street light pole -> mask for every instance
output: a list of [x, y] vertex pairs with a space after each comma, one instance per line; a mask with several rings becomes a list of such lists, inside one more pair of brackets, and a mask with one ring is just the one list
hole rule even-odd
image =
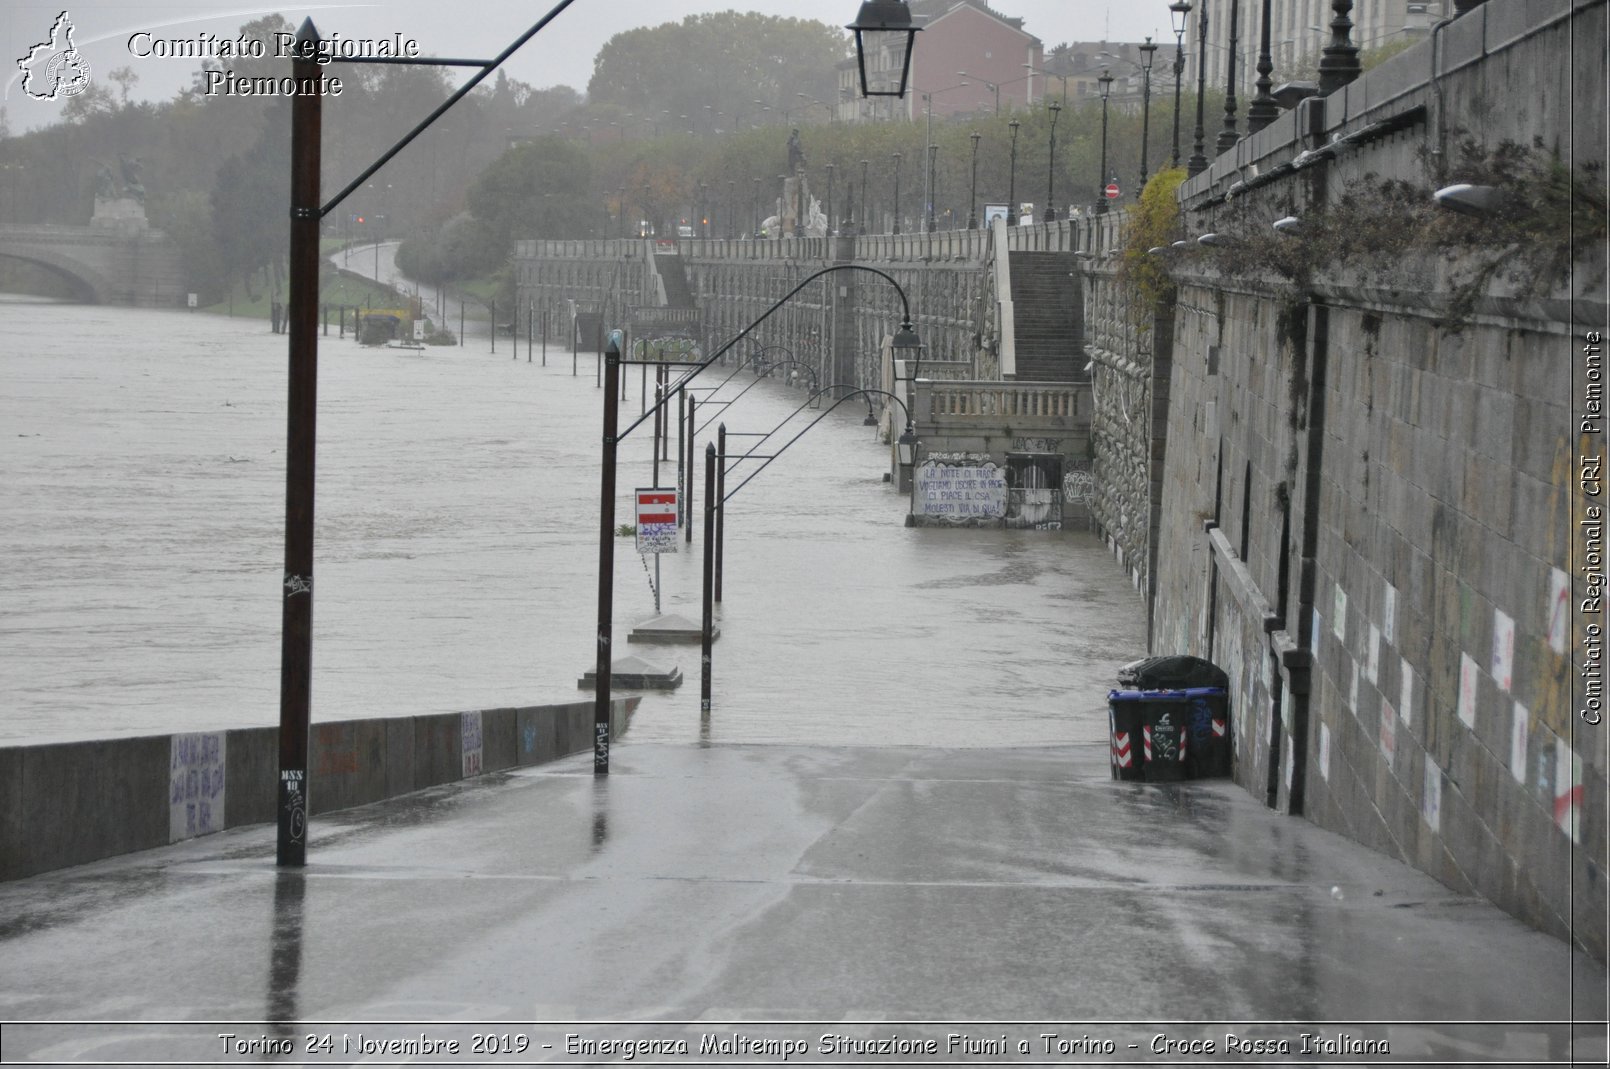
[[825, 237], [832, 237], [834, 233], [834, 188], [835, 166], [832, 162], [826, 164], [827, 182], [826, 229]]
[[1139, 48], [1143, 56], [1143, 131], [1140, 167], [1140, 181], [1136, 189], [1136, 197], [1138, 201], [1149, 175], [1148, 161], [1149, 129], [1150, 75], [1158, 46], [1148, 36]]
[[1207, 169], [1208, 163], [1205, 153], [1205, 99], [1206, 79], [1205, 54], [1209, 27], [1208, 0], [1200, 0], [1201, 4], [1197, 27], [1198, 61], [1198, 79], [1193, 153], [1187, 164], [1188, 176], [1192, 177]]
[[1102, 104], [1101, 168], [1098, 177], [1098, 200], [1096, 206], [1096, 214], [1107, 214], [1108, 206], [1105, 188], [1108, 181], [1107, 172], [1108, 105], [1111, 86], [1114, 80], [1105, 68], [1098, 80]]
[[1236, 65], [1239, 25], [1239, 0], [1231, 0], [1231, 7], [1228, 44], [1226, 92], [1224, 107], [1224, 122], [1217, 139], [1216, 150], [1221, 155], [1232, 150], [1237, 140], [1236, 123], [1237, 100], [1235, 91], [1236, 83]]
[[1273, 66], [1271, 54], [1271, 0], [1262, 0], [1260, 46], [1257, 64], [1258, 78], [1256, 82], [1256, 94], [1248, 109], [1248, 134], [1256, 133], [1271, 123], [1279, 114], [1278, 104], [1272, 94], [1272, 78]]
[[936, 198], [935, 169], [938, 148], [937, 144], [929, 144], [928, 149], [928, 163], [927, 178], [928, 194], [926, 212], [926, 229], [929, 234], [936, 231], [935, 203]]
[[978, 150], [982, 134], [975, 131], [969, 134], [972, 145], [971, 179], [969, 201], [968, 229], [973, 230], [978, 228], [976, 185], [977, 185]]
[[869, 160], [861, 159], [862, 173], [861, 198], [860, 233], [868, 233], [869, 221], [867, 213], [867, 205], [869, 170]]
[[901, 233], [900, 214], [900, 166], [902, 155], [899, 151], [892, 154], [894, 166], [894, 196], [893, 200], [894, 214], [892, 233], [897, 236]]
[[1017, 153], [1017, 139], [1021, 123], [1015, 118], [1008, 123], [1011, 133], [1011, 142], [1009, 180], [1009, 202], [1007, 208], [1007, 226], [1017, 226], [1018, 220], [1017, 203], [1015, 197], [1015, 172]]
[[1183, 36], [1188, 16], [1192, 6], [1189, 0], [1175, 0], [1170, 6], [1171, 17], [1176, 38], [1177, 49], [1174, 67], [1175, 81], [1171, 167], [1178, 168], [1180, 164], [1180, 108], [1182, 92], [1182, 79], [1185, 66], [1185, 55], [1183, 49]]
[[476, 73], [326, 203], [320, 204], [323, 66], [333, 59], [320, 51], [321, 39], [310, 18], [297, 32], [292, 53], [292, 77], [299, 89], [291, 110], [288, 359], [285, 542], [283, 593], [276, 866], [299, 867], [306, 865], [309, 731], [310, 727], [314, 542], [319, 244], [320, 221], [574, 1], [560, 0], [548, 13], [492, 60], [434, 59], [411, 57], [332, 57], [337, 62], [477, 67]]
[[1056, 125], [1062, 106], [1055, 101], [1050, 101], [1047, 106], [1051, 116], [1049, 147], [1048, 192], [1044, 218], [1046, 222], [1055, 222], [1056, 216], [1054, 186], [1056, 151]]

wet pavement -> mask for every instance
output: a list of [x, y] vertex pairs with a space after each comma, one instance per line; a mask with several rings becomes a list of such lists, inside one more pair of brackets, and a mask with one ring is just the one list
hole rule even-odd
[[[1212, 1064], [1235, 1064], [1225, 1033], [1282, 1041], [1304, 1065], [1303, 1031], [1388, 1041], [1393, 1057], [1559, 1063], [1571, 1055], [1571, 1030], [1534, 1023], [1605, 1016], [1604, 969], [1483, 903], [1299, 820], [1277, 816], [1228, 783], [1148, 787], [1108, 779], [1104, 696], [1118, 666], [1144, 649], [1140, 599], [1089, 533], [908, 529], [883, 476], [887, 452], [847, 406], [733, 498], [711, 717], [699, 716], [696, 652], [670, 648], [690, 683], [645, 700], [601, 781], [584, 756], [314, 820], [308, 870], [277, 875], [266, 825], [0, 886], [0, 1056], [5, 1060], [430, 1063], [429, 1054], [376, 1047], [377, 1038], [451, 1037], [468, 1060], [712, 1064], [780, 1059], [776, 1046], [692, 1055], [607, 1045], [720, 1036], [811, 1042], [788, 1060], [1018, 1062], [1021, 1038], [1042, 1061], [1181, 1061], [1189, 1043], [1215, 1043]], [[0, 547], [9, 562], [0, 579], [0, 739], [13, 743], [274, 724], [278, 682], [284, 340], [259, 324], [178, 313], [12, 305], [4, 309], [15, 347], [0, 355]], [[334, 339], [322, 345], [314, 721], [564, 701], [593, 663], [600, 397], [587, 355], [500, 350], [371, 350]], [[655, 612], [648, 569], [623, 539], [617, 548], [616, 641]], [[732, 430], [769, 431], [804, 397], [767, 383], [722, 412]], [[699, 542], [661, 560], [664, 610], [698, 616]], [[624, 449], [619, 514], [653, 477], [646, 430]], [[939, 1047], [886, 1058], [853, 1045], [878, 1037]], [[491, 1056], [469, 1059], [475, 1035], [515, 1036]], [[641, 410], [640, 380], [628, 375], [625, 415]], [[266, 1038], [225, 1052], [219, 1032]], [[1603, 1027], [1577, 1052], [1603, 1058]]]
[[[1229, 783], [1116, 784], [1102, 746], [978, 749], [626, 743], [614, 750], [611, 775], [595, 779], [585, 756], [321, 818], [304, 872], [275, 873], [272, 828], [251, 828], [0, 886], [1, 1016], [10, 1021], [161, 1021], [167, 1024], [5, 1026], [6, 1059], [224, 1059], [218, 1034], [365, 1037], [527, 1035], [533, 1048], [491, 1060], [605, 1062], [621, 1058], [566, 1055], [566, 1033], [600, 1042], [713, 1034], [798, 1039], [824, 1035], [1037, 1039], [1043, 1031], [1117, 1044], [1111, 1054], [1039, 1056], [1045, 1061], [1170, 1061], [1150, 1048], [1156, 1038], [1213, 1040], [1223, 1056], [1225, 1033], [1298, 1043], [1302, 1032], [1386, 1042], [1395, 1060], [1562, 1062], [1572, 1029], [1533, 1023], [1603, 1013], [1603, 968], [1476, 900], [1452, 894], [1425, 876], [1301, 821], [1272, 814]], [[1603, 1028], [1579, 1033], [1578, 1055], [1604, 1057]], [[1012, 1056], [952, 1051], [948, 1060], [990, 1065], [1024, 1060]], [[341, 1061], [337, 1052], [305, 1052], [271, 1061]], [[819, 1055], [789, 1060], [919, 1061]], [[324, 1021], [278, 1029], [249, 1022]]]

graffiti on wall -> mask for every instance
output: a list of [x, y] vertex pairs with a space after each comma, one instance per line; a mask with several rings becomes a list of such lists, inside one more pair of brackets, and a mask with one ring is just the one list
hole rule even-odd
[[461, 713], [461, 731], [462, 777], [467, 778], [481, 774], [483, 749], [482, 715], [479, 711]]
[[937, 454], [926, 459], [916, 472], [913, 485], [913, 510], [917, 515], [933, 520], [961, 524], [999, 521], [1007, 514], [1007, 483], [1004, 471], [987, 457], [962, 454]]
[[225, 735], [221, 732], [173, 735], [170, 741], [170, 842], [219, 831], [224, 828], [225, 770]]

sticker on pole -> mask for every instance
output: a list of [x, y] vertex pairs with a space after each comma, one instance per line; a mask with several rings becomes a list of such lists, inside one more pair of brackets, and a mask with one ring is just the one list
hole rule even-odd
[[677, 489], [639, 488], [636, 492], [636, 529], [637, 549], [640, 554], [676, 553], [678, 542], [678, 493]]

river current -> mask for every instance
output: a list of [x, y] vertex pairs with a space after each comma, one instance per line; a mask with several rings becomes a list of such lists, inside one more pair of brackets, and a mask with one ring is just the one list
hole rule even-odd
[[[285, 490], [286, 340], [255, 320], [0, 297], [0, 547], [7, 565], [0, 573], [0, 744], [124, 736], [277, 724]], [[687, 680], [678, 691], [648, 694], [625, 740], [997, 746], [1099, 742], [1105, 735], [1104, 697], [1117, 666], [1145, 651], [1141, 600], [1103, 546], [1088, 533], [904, 528], [905, 501], [883, 481], [888, 456], [850, 404], [833, 413], [732, 499], [726, 520], [724, 602], [718, 609], [712, 717], [700, 724], [698, 648], [629, 646], [625, 633], [654, 614], [650, 571], [627, 538], [617, 541], [614, 649], [679, 666]], [[570, 352], [511, 350], [508, 339], [415, 351], [361, 347], [332, 329], [320, 348], [312, 704], [315, 722], [570, 701], [594, 656], [602, 396], [589, 352], [572, 376]], [[731, 432], [770, 431], [806, 396], [767, 381], [722, 411]], [[691, 545], [661, 559], [664, 609], [698, 619], [702, 528]], [[631, 523], [633, 489], [652, 485], [648, 424], [623, 443], [617, 516]], [[642, 410], [639, 372], [629, 368], [623, 425]], [[742, 372], [713, 398], [731, 399], [751, 377]], [[730, 372], [712, 368], [699, 382], [713, 386]], [[702, 524], [702, 471], [694, 502]]]

